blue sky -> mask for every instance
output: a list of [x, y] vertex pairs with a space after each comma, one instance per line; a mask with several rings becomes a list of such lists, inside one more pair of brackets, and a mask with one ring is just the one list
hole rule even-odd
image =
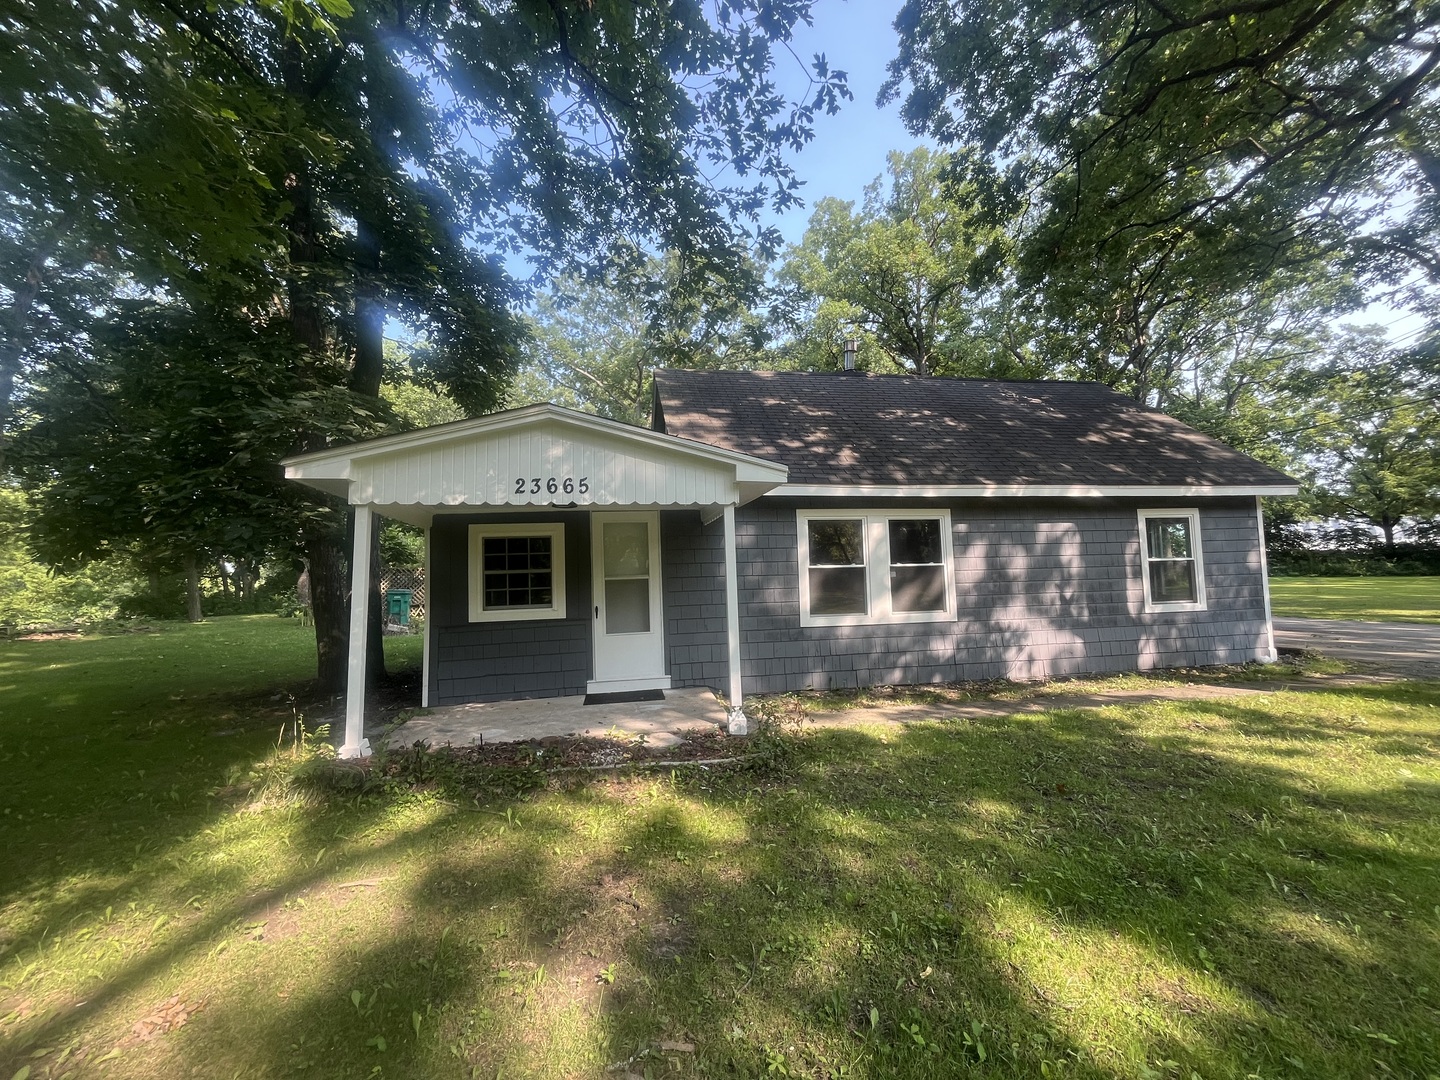
[[[817, 116], [814, 141], [792, 158], [800, 178], [806, 181], [801, 193], [807, 205], [775, 219], [787, 242], [799, 242], [815, 202], [830, 194], [846, 200], [860, 200], [865, 186], [884, 171], [887, 152], [912, 149], [921, 142], [906, 131], [899, 115], [898, 101], [879, 110], [874, 101], [886, 74], [885, 67], [897, 52], [897, 37], [892, 25], [901, 0], [817, 0], [812, 11], [814, 26], [800, 26], [792, 45], [796, 54], [808, 64], [815, 53], [824, 53], [831, 66], [847, 72], [854, 100], [844, 103], [836, 116]], [[784, 79], [793, 61], [785, 55], [777, 74]]]

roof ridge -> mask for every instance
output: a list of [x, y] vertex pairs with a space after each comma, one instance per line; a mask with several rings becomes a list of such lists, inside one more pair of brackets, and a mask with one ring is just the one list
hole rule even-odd
[[980, 383], [1042, 385], [1078, 385], [1099, 387], [1121, 396], [1128, 396], [1098, 380], [1050, 378], [1036, 379], [1018, 379], [991, 377], [936, 375], [924, 376], [908, 373], [885, 373], [862, 371], [831, 371], [767, 369], [752, 370], [738, 369], [705, 369], [674, 367], [658, 367], [651, 370], [653, 375], [720, 376], [770, 375], [777, 376], [830, 376], [852, 378], [910, 380], [918, 382]]

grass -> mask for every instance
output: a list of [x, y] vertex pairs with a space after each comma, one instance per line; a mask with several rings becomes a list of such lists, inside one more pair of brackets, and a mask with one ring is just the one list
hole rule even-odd
[[776, 699], [780, 707], [769, 711], [786, 720], [842, 710], [921, 706], [963, 705], [984, 702], [1029, 702], [1117, 691], [1143, 691], [1196, 685], [1245, 687], [1351, 673], [1357, 668], [1353, 663], [1311, 652], [1284, 657], [1278, 663], [1253, 663], [1158, 670], [1055, 679], [1030, 684], [1006, 681], [902, 686], [886, 685], [788, 694]]
[[1277, 577], [1271, 579], [1272, 606], [1275, 615], [1311, 618], [1440, 623], [1440, 576], [1391, 576], [1387, 577]]
[[1440, 683], [1365, 685], [1243, 699], [1034, 714], [986, 721], [792, 731], [763, 737], [764, 768], [557, 779], [517, 797], [435, 776], [430, 784], [263, 798], [253, 784], [297, 751], [272, 752], [288, 702], [269, 688], [302, 678], [309, 663], [302, 631], [280, 621], [250, 618], [122, 638], [0, 643], [0, 751], [6, 843], [0, 857], [0, 1077], [276, 1077], [979, 1076], [1279, 1078], [1440, 1075]]

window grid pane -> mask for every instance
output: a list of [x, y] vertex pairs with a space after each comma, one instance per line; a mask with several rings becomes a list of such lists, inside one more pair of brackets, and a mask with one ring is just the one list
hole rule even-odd
[[888, 524], [891, 565], [942, 565], [941, 519], [891, 519]]
[[808, 522], [809, 565], [813, 567], [826, 566], [863, 566], [865, 561], [864, 525], [862, 519], [837, 519], [833, 520], [812, 520]]
[[814, 615], [866, 614], [868, 610], [865, 566], [841, 566], [837, 567], [813, 567], [808, 570], [809, 583], [810, 612]]
[[1152, 560], [1149, 567], [1152, 603], [1195, 603], [1197, 599], [1195, 565], [1192, 560]]
[[516, 537], [485, 537], [482, 542], [483, 588], [483, 605], [486, 610], [532, 608], [550, 608], [553, 604], [552, 540], [549, 536], [520, 536]]
[[1190, 519], [1185, 517], [1146, 518], [1148, 552], [1151, 559], [1192, 559], [1190, 530], [1191, 526]]

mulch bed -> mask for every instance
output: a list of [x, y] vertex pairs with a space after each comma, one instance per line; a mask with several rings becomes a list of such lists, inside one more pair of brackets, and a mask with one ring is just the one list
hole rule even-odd
[[[747, 738], [731, 736], [719, 731], [698, 731], [685, 734], [683, 743], [666, 747], [651, 746], [638, 739], [623, 739], [599, 736], [553, 736], [517, 742], [508, 742], [460, 748], [444, 747], [424, 752], [446, 756], [459, 765], [498, 768], [538, 769], [546, 771], [602, 769], [661, 763], [701, 763], [740, 758], [749, 754], [753, 745]], [[397, 744], [391, 751], [391, 758], [402, 755], [409, 749]], [[401, 767], [388, 762], [382, 768]]]

